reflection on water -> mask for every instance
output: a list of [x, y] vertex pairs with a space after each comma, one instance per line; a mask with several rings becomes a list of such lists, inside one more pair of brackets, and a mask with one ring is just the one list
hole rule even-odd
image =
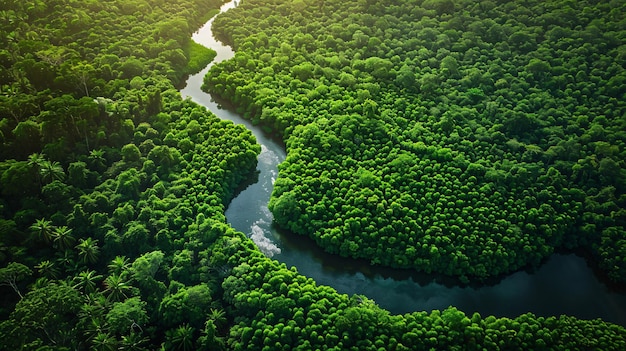
[[421, 274], [411, 270], [402, 270], [372, 266], [366, 261], [338, 257], [321, 251], [313, 240], [291, 233], [282, 233], [280, 245], [283, 251], [275, 259], [297, 267], [300, 273], [312, 277], [320, 284], [332, 286], [342, 293], [365, 295], [375, 300], [380, 306], [398, 314], [421, 310], [443, 309], [453, 305], [468, 314], [479, 312], [482, 316], [490, 315], [512, 317], [528, 312], [543, 316], [556, 316], [566, 314], [586, 319], [599, 318], [626, 326], [626, 294], [612, 291], [598, 279], [584, 259], [573, 254], [554, 254], [534, 272], [522, 270], [502, 278], [495, 279], [485, 284], [461, 285], [454, 279], [435, 275]]
[[[301, 274], [311, 277], [319, 284], [331, 286], [341, 293], [365, 295], [375, 300], [378, 304], [394, 313], [439, 309], [455, 306], [469, 315], [476, 311], [484, 316], [491, 315], [509, 317], [514, 317], [526, 312], [531, 312], [541, 316], [555, 316], [566, 314], [586, 319], [599, 318], [626, 326], [626, 295], [615, 292], [599, 281], [583, 259], [572, 254], [554, 254], [535, 272], [521, 271], [485, 284], [472, 286], [461, 286], [453, 279], [406, 270], [372, 267], [367, 261], [348, 259], [325, 253], [311, 239], [278, 230], [272, 224], [273, 217], [267, 206], [278, 171], [277, 165], [285, 159], [285, 151], [282, 145], [266, 135], [261, 129], [234, 113], [224, 109], [209, 95], [201, 92], [200, 85], [210, 66], [196, 75], [190, 77], [181, 94], [205, 106], [219, 117], [245, 126], [252, 131], [262, 148], [257, 167], [258, 181], [247, 186], [233, 199], [226, 212], [227, 219], [234, 228], [247, 234], [265, 254], [285, 263], [288, 267], [295, 266]], [[211, 21], [194, 35], [193, 40], [218, 51], [217, 61], [233, 57], [233, 51], [213, 39], [210, 28]], [[223, 6], [222, 10], [234, 7], [232, 2]]]

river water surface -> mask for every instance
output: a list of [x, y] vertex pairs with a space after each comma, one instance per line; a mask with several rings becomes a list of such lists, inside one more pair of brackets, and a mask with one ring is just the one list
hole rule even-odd
[[[535, 272], [519, 271], [493, 283], [476, 287], [444, 282], [435, 276], [370, 266], [367, 262], [342, 258], [323, 252], [311, 239], [280, 231], [272, 225], [272, 215], [267, 206], [278, 171], [277, 165], [285, 159], [285, 151], [282, 145], [269, 137], [261, 129], [232, 111], [223, 108], [209, 95], [201, 91], [203, 77], [214, 63], [231, 58], [234, 54], [232, 50], [214, 39], [211, 31], [212, 19], [193, 35], [193, 40], [216, 51], [218, 55], [212, 63], [199, 73], [189, 77], [186, 87], [180, 91], [183, 96], [205, 106], [220, 118], [244, 125], [253, 132], [262, 149], [258, 159], [259, 180], [245, 189], [233, 199], [226, 212], [227, 219], [234, 228], [247, 234], [265, 254], [291, 267], [295, 266], [299, 273], [312, 278], [319, 284], [331, 286], [341, 293], [364, 295], [376, 301], [378, 305], [394, 313], [439, 309], [454, 306], [470, 315], [477, 311], [483, 316], [514, 317], [528, 311], [541, 316], [557, 316], [565, 314], [585, 319], [601, 318], [608, 321], [626, 326], [626, 294], [613, 291], [598, 279], [584, 259], [572, 254], [554, 254]], [[222, 12], [235, 7], [237, 2], [226, 3], [222, 8]]]

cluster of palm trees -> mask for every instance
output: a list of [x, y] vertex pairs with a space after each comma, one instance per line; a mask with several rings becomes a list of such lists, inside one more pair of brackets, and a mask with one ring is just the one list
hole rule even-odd
[[34, 153], [29, 156], [27, 162], [28, 166], [37, 174], [37, 178], [39, 181], [40, 186], [45, 183], [48, 183], [56, 180], [61, 181], [65, 179], [65, 172], [63, 168], [59, 162], [47, 160], [42, 154], [38, 153]]
[[86, 295], [88, 295], [98, 291], [97, 287], [97, 283], [101, 281], [104, 288], [103, 292], [106, 297], [106, 301], [111, 302], [116, 302], [123, 301], [132, 295], [134, 288], [131, 283], [130, 274], [129, 270], [130, 266], [129, 259], [124, 256], [116, 256], [108, 266], [108, 271], [109, 275], [103, 280], [103, 275], [99, 274], [94, 270], [86, 269], [77, 274], [73, 279], [74, 288], [78, 289]]
[[[31, 232], [40, 240], [47, 244], [52, 243], [53, 247], [62, 251], [70, 249], [76, 241], [76, 238], [73, 236], [72, 229], [65, 226], [54, 226], [50, 220], [44, 219], [37, 219], [30, 227]], [[82, 262], [92, 264], [97, 262], [100, 251], [97, 240], [90, 237], [86, 238], [87, 239], [80, 238], [78, 244], [74, 246], [78, 251], [78, 255], [81, 261]]]
[[[103, 276], [91, 269], [84, 269], [72, 278], [73, 287], [81, 291], [87, 296], [98, 291], [98, 284], [101, 280], [104, 287], [103, 292], [108, 302], [116, 302], [123, 301], [133, 295], [133, 288], [128, 270], [130, 266], [128, 258], [124, 256], [117, 256], [108, 266], [110, 274], [103, 280]], [[41, 277], [49, 279], [55, 279], [59, 277], [59, 270], [54, 262], [48, 260], [44, 260], [35, 266]], [[85, 246], [83, 257], [93, 257], [93, 250], [88, 240], [84, 240], [77, 247], [81, 245]], [[57, 261], [62, 263], [63, 259]]]
[[225, 341], [223, 337], [219, 337], [217, 330], [225, 326], [227, 322], [226, 315], [223, 309], [210, 309], [205, 325], [198, 340], [198, 344], [194, 345], [195, 338], [194, 335], [195, 329], [188, 324], [182, 324], [175, 328], [166, 331], [165, 338], [164, 349], [171, 350], [191, 351], [199, 347], [200, 349], [221, 350], [225, 348]]
[[[100, 253], [100, 248], [97, 240], [90, 237], [86, 238], [79, 238], [78, 243], [71, 229], [66, 226], [54, 226], [51, 221], [46, 219], [38, 219], [30, 226], [30, 230], [37, 240], [46, 244], [51, 244], [55, 249], [60, 250], [56, 253], [57, 258], [54, 262], [49, 260], [45, 260], [41, 262], [35, 267], [39, 272], [41, 276], [51, 279], [56, 279], [59, 275], [59, 271], [58, 266], [61, 266], [67, 270], [78, 269], [80, 264], [95, 264], [98, 260]], [[76, 260], [75, 253], [70, 250], [72, 248], [77, 249], [78, 261]]]

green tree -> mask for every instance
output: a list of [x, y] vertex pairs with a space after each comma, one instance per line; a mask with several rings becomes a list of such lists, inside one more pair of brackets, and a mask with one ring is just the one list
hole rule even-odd
[[215, 324], [214, 320], [207, 320], [204, 328], [201, 332], [202, 335], [198, 338], [197, 343], [197, 348], [200, 350], [225, 350], [226, 348], [224, 338], [219, 336], [218, 333], [217, 327]]
[[85, 96], [90, 97], [90, 89], [94, 84], [93, 82], [96, 71], [93, 65], [88, 63], [81, 62], [71, 68], [71, 74], [75, 81], [77, 87]]
[[34, 267], [38, 272], [40, 276], [50, 279], [57, 279], [60, 273], [54, 262], [52, 262], [49, 260], [44, 260]]
[[395, 83], [404, 88], [410, 91], [415, 91], [416, 85], [416, 76], [414, 70], [410, 65], [404, 64], [399, 69], [395, 79]]
[[25, 161], [6, 160], [8, 161], [0, 163], [2, 171], [0, 175], [1, 192], [3, 196], [8, 197], [22, 198], [29, 196], [34, 196], [38, 195], [40, 188], [34, 185], [38, 183], [37, 176], [32, 175], [32, 171]]
[[221, 328], [226, 326], [227, 320], [225, 311], [221, 309], [211, 308], [209, 313], [208, 316], [208, 320], [212, 320], [217, 328]]
[[72, 250], [66, 250], [55, 254], [56, 258], [55, 262], [67, 272], [73, 272], [77, 270], [79, 264], [76, 259], [76, 253]]
[[213, 300], [211, 292], [206, 284], [201, 284], [190, 287], [185, 287], [180, 289], [175, 293], [165, 297], [161, 302], [159, 308], [159, 312], [162, 317], [161, 321], [165, 326], [172, 327], [183, 323], [187, 323], [191, 326], [201, 328], [206, 319], [207, 313], [213, 306]]
[[101, 172], [105, 170], [106, 164], [105, 152], [101, 149], [95, 149], [90, 151], [88, 158], [89, 166], [94, 170], [98, 172]]
[[60, 226], [55, 228], [52, 234], [53, 238], [54, 238], [53, 242], [54, 246], [61, 250], [64, 250], [72, 247], [75, 241], [75, 239], [72, 233], [72, 229], [65, 226]]
[[145, 350], [146, 346], [145, 345], [148, 341], [147, 337], [140, 333], [133, 332], [127, 335], [123, 335], [121, 338], [120, 349], [138, 351]]
[[134, 279], [138, 282], [144, 282], [153, 278], [159, 269], [160, 266], [164, 259], [164, 255], [162, 251], [154, 251], [144, 254], [135, 260], [132, 264], [130, 271]]
[[116, 338], [107, 333], [99, 332], [91, 341], [91, 345], [95, 351], [113, 351], [118, 350], [118, 342]]
[[11, 262], [5, 267], [0, 269], [0, 285], [10, 286], [22, 299], [23, 296], [18, 287], [18, 282], [32, 275], [32, 270], [26, 266], [20, 263], [16, 262]]
[[453, 0], [427, 0], [421, 5], [425, 8], [435, 10], [438, 15], [447, 14], [454, 12], [455, 4]]
[[441, 64], [440, 66], [444, 74], [444, 75], [448, 76], [457, 77], [459, 74], [459, 70], [458, 72], [459, 66], [458, 61], [452, 56], [447, 56], [442, 59]]
[[53, 226], [51, 221], [41, 218], [43, 219], [37, 219], [35, 223], [33, 223], [30, 227], [31, 232], [37, 236], [38, 238], [46, 243], [50, 243], [54, 237], [53, 232], [54, 234], [55, 227]]
[[117, 183], [116, 192], [128, 198], [133, 199], [138, 199], [140, 192], [140, 186], [142, 181], [138, 172], [135, 168], [131, 168], [131, 169], [123, 171], [117, 178]]
[[41, 145], [42, 133], [40, 124], [32, 120], [28, 120], [19, 122], [12, 132], [15, 138], [15, 144], [20, 146], [14, 151], [20, 155], [28, 155], [41, 150]]
[[181, 351], [190, 351], [194, 349], [194, 335], [195, 329], [190, 326], [185, 324], [173, 329], [166, 331], [166, 340], [164, 344], [164, 350]]
[[124, 162], [130, 163], [130, 164], [139, 162], [141, 158], [141, 153], [138, 147], [134, 144], [127, 144], [122, 147], [121, 152], [122, 157]]
[[65, 177], [65, 172], [63, 168], [58, 161], [44, 161], [41, 165], [40, 174], [42, 181], [48, 183], [54, 181], [54, 180], [63, 181]]
[[132, 292], [133, 288], [128, 279], [121, 275], [117, 274], [110, 274], [104, 281], [105, 290], [104, 291], [107, 296], [107, 300], [115, 302], [120, 301], [127, 299]]
[[5, 335], [4, 346], [13, 349], [17, 349], [24, 345], [35, 344], [53, 346], [59, 348], [76, 348], [80, 339], [76, 332], [77, 314], [81, 307], [83, 301], [78, 292], [70, 286], [62, 283], [50, 283], [42, 287], [31, 291], [24, 296], [11, 312], [8, 322], [10, 326], [10, 335]]
[[549, 63], [543, 60], [536, 58], [532, 58], [529, 62], [525, 67], [528, 72], [532, 74], [535, 78], [539, 80], [544, 78], [550, 73], [551, 67]]
[[28, 166], [32, 169], [35, 174], [41, 188], [41, 184], [40, 171], [45, 162], [45, 158], [42, 154], [38, 153], [33, 153], [28, 156], [27, 162]]
[[134, 57], [132, 57], [125, 60], [123, 64], [121, 65], [120, 69], [122, 73], [122, 78], [131, 79], [136, 76], [141, 76], [145, 68], [144, 63], [140, 60]]
[[104, 276], [97, 274], [97, 272], [93, 270], [87, 270], [81, 271], [78, 275], [73, 278], [74, 288], [82, 290], [86, 294], [94, 293], [97, 289], [97, 284]]
[[69, 164], [68, 171], [68, 183], [76, 187], [81, 189], [86, 187], [89, 174], [89, 171], [86, 166], [86, 162], [82, 162], [74, 162]]
[[100, 251], [97, 240], [90, 237], [86, 239], [79, 239], [79, 243], [75, 246], [78, 250], [78, 255], [83, 263], [96, 263], [99, 257]]
[[125, 256], [117, 256], [109, 263], [108, 268], [108, 270], [109, 274], [113, 274], [122, 275], [128, 273], [128, 271], [130, 267], [130, 260]]
[[132, 333], [142, 334], [143, 330], [149, 319], [145, 308], [146, 304], [145, 302], [141, 301], [140, 297], [133, 297], [127, 299], [122, 302], [115, 302], [109, 311], [106, 316], [106, 320], [109, 326], [110, 331], [118, 335], [128, 335]]

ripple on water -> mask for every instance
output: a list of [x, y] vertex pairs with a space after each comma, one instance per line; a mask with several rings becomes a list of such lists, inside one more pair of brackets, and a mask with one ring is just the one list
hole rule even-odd
[[267, 237], [268, 230], [263, 229], [260, 224], [267, 224], [265, 223], [258, 223], [262, 221], [259, 221], [251, 226], [251, 235], [250, 237], [257, 246], [262, 253], [269, 257], [272, 257], [277, 254], [281, 254], [281, 249], [273, 243], [271, 239]]
[[278, 163], [279, 163], [279, 158], [277, 154], [273, 151], [269, 149], [266, 145], [262, 144], [261, 145], [261, 152], [258, 157], [258, 161], [264, 164], [270, 165], [274, 165]]

